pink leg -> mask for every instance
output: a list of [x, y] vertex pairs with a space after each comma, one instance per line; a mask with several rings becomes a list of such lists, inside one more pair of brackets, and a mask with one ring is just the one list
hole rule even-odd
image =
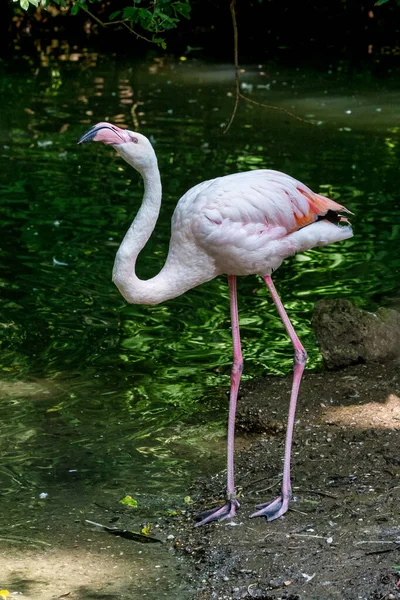
[[301, 380], [307, 358], [307, 354], [295, 332], [270, 276], [265, 276], [264, 280], [270, 292], [279, 314], [283, 322], [294, 348], [294, 371], [292, 388], [290, 401], [286, 437], [281, 496], [271, 502], [263, 504], [257, 506], [260, 510], [252, 514], [251, 517], [264, 516], [269, 520], [273, 520], [283, 515], [288, 509], [289, 502], [291, 498], [290, 463], [294, 421], [297, 399]]
[[194, 526], [199, 526], [207, 523], [213, 520], [221, 520], [233, 517], [240, 506], [236, 498], [236, 492], [234, 482], [234, 437], [235, 421], [237, 398], [243, 366], [243, 359], [241, 350], [236, 285], [236, 276], [230, 275], [228, 278], [230, 293], [230, 302], [234, 359], [231, 374], [231, 379], [230, 400], [228, 422], [227, 449], [227, 502], [222, 507], [205, 511], [195, 517], [201, 520]]

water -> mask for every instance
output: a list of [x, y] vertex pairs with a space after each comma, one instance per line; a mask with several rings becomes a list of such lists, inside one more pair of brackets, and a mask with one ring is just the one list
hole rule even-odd
[[[313, 304], [321, 297], [346, 297], [371, 310], [380, 304], [398, 306], [400, 260], [398, 255], [399, 161], [399, 91], [394, 80], [377, 81], [364, 74], [351, 77], [343, 72], [277, 71], [274, 67], [251, 68], [242, 74], [243, 91], [256, 100], [285, 107], [305, 120], [294, 120], [287, 114], [241, 103], [232, 129], [223, 135], [233, 104], [231, 71], [226, 67], [187, 62], [122, 63], [93, 55], [64, 54], [58, 61], [43, 55], [41, 68], [3, 73], [0, 82], [3, 99], [0, 124], [1, 254], [1, 352], [0, 490], [11, 498], [22, 490], [69, 490], [75, 486], [120, 498], [129, 492], [147, 505], [162, 492], [173, 502], [181, 502], [193, 475], [224, 465], [221, 437], [227, 407], [226, 396], [231, 358], [228, 292], [225, 278], [219, 278], [167, 303], [152, 307], [127, 305], [109, 279], [115, 252], [140, 203], [143, 188], [139, 176], [108, 148], [95, 144], [79, 147], [75, 142], [89, 126], [104, 119], [139, 130], [153, 139], [163, 178], [164, 200], [156, 231], [137, 262], [140, 278], [152, 277], [161, 268], [168, 248], [170, 216], [179, 197], [193, 184], [216, 176], [258, 167], [283, 170], [353, 210], [354, 239], [287, 259], [276, 275], [275, 282], [310, 357], [308, 368], [320, 368], [321, 360], [309, 325]], [[290, 371], [293, 350], [262, 282], [255, 277], [241, 278], [238, 285], [245, 373], [248, 377], [264, 373], [281, 374]]]

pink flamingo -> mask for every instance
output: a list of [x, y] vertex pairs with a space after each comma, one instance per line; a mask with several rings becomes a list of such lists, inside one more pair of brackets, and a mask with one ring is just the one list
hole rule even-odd
[[259, 510], [250, 517], [264, 516], [270, 521], [286, 513], [291, 497], [290, 466], [292, 437], [296, 404], [301, 379], [305, 366], [307, 355], [288, 317], [271, 278], [272, 272], [279, 267], [284, 259], [300, 251], [350, 238], [353, 234], [350, 224], [339, 226], [341, 222], [349, 223], [339, 212], [350, 212], [338, 203], [314, 193], [302, 183], [281, 172], [263, 169], [233, 174], [200, 183], [192, 188], [179, 200], [172, 218], [172, 231], [168, 255], [162, 270], [154, 277], [144, 282], [135, 275], [135, 261], [153, 232], [159, 213], [162, 195], [161, 181], [155, 152], [149, 140], [143, 135], [102, 122], [94, 126], [82, 136], [78, 143], [93, 141], [112, 145], [125, 161], [140, 173], [144, 181], [144, 197], [140, 208], [118, 250], [113, 270], [113, 280], [128, 303], [153, 305], [175, 297], [222, 274], [227, 274], [229, 283], [234, 358], [232, 367], [227, 440], [227, 488], [226, 503], [221, 507], [206, 511], [197, 516], [197, 526], [216, 520], [232, 518], [239, 507], [234, 482], [234, 428], [237, 397], [243, 364], [240, 340], [236, 286], [236, 276], [257, 274], [262, 276], [270, 292], [294, 348], [294, 371], [287, 426], [281, 494], [274, 501], [256, 506]]

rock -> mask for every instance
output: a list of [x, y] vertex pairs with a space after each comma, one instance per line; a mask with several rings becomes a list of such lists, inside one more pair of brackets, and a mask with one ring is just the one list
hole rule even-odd
[[284, 586], [284, 584], [285, 578], [283, 577], [280, 578], [272, 579], [268, 582], [269, 587], [273, 589], [277, 589]]
[[375, 314], [360, 309], [347, 300], [324, 299], [316, 303], [312, 319], [312, 326], [319, 343], [321, 353], [328, 368], [333, 369], [359, 363], [378, 362], [400, 359], [400, 312], [386, 308], [379, 308]]

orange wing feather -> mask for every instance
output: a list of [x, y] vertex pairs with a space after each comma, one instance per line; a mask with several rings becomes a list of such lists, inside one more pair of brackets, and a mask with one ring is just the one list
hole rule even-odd
[[[305, 215], [299, 216], [295, 215], [295, 219], [297, 226], [299, 229], [316, 221], [318, 217], [326, 215], [329, 210], [336, 212], [344, 212], [352, 214], [347, 208], [328, 198], [310, 191], [310, 192], [299, 187], [296, 188], [302, 195], [306, 197], [309, 205], [309, 212]], [[340, 217], [340, 221], [347, 221], [344, 217]]]

